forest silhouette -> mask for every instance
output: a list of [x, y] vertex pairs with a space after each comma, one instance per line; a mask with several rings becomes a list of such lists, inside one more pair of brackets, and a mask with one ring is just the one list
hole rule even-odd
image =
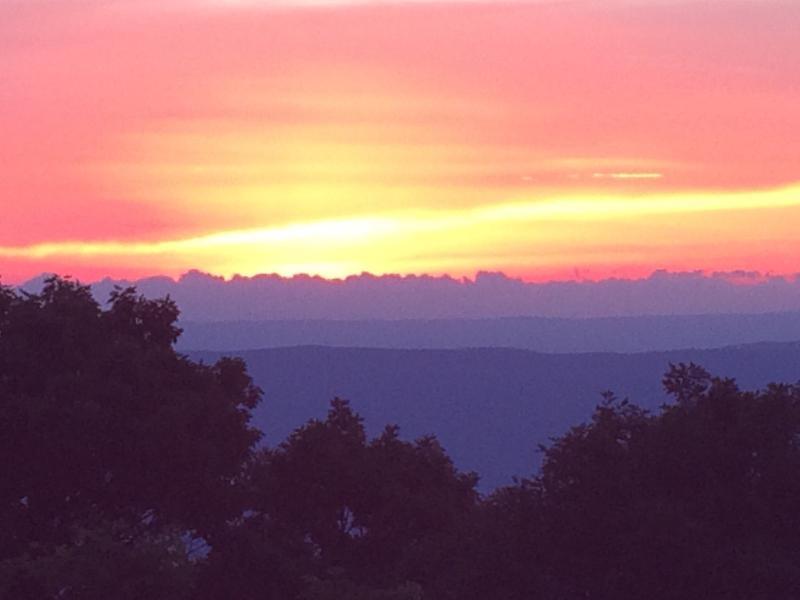
[[800, 386], [774, 383], [759, 391], [741, 391], [733, 380], [716, 378], [696, 364], [674, 364], [663, 380], [673, 402], [652, 413], [607, 393], [588, 422], [575, 426], [544, 448], [539, 473], [483, 495], [477, 491], [478, 475], [458, 470], [434, 436], [405, 441], [394, 424], [370, 439], [358, 414], [345, 399], [333, 399], [326, 418], [310, 420], [276, 447], [265, 447], [249, 416], [262, 397], [241, 359], [223, 358], [213, 364], [198, 363], [176, 352], [178, 306], [168, 298], [150, 301], [131, 288], [115, 288], [105, 308], [94, 299], [88, 286], [53, 276], [36, 295], [0, 286], [0, 599], [380, 600], [655, 599], [794, 599], [800, 592]]

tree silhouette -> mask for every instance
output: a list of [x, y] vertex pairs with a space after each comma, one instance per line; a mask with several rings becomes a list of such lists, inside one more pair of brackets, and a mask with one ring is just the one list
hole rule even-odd
[[[422, 438], [413, 443], [399, 440], [397, 427], [390, 426], [376, 439], [368, 440], [361, 419], [344, 400], [334, 399], [326, 420], [313, 420], [293, 432], [284, 443], [261, 453], [251, 469], [252, 508], [247, 519], [231, 530], [229, 539], [214, 549], [209, 558], [209, 567], [226, 582], [219, 586], [219, 579], [204, 587], [212, 598], [222, 598], [234, 586], [239, 598], [260, 598], [266, 585], [288, 596], [287, 589], [306, 598], [351, 597], [414, 598], [419, 585], [430, 586], [437, 578], [454, 535], [476, 505], [475, 475], [459, 473], [433, 437]], [[227, 578], [242, 563], [251, 565], [252, 572], [271, 575], [269, 583], [257, 575], [258, 585], [242, 590], [242, 577]], [[294, 562], [288, 565], [284, 558], [294, 556]]]
[[[542, 471], [537, 477], [498, 491], [488, 500], [487, 549], [469, 549], [472, 575], [462, 598], [477, 598], [469, 590], [495, 586], [507, 598], [539, 597], [546, 598], [675, 598], [800, 598], [800, 520], [796, 508], [800, 495], [800, 387], [775, 384], [760, 392], [742, 392], [732, 380], [715, 378], [696, 365], [673, 365], [665, 379], [665, 387], [677, 400], [655, 416], [609, 395], [588, 424], [576, 426], [546, 449]], [[481, 562], [476, 558], [502, 554], [506, 560]]]
[[250, 413], [262, 397], [241, 360], [224, 358], [208, 366], [176, 353], [178, 309], [170, 299], [146, 300], [131, 289], [115, 289], [106, 308], [99, 306], [86, 286], [54, 276], [38, 295], [0, 289], [0, 598], [40, 600], [51, 599], [334, 600], [639, 599], [799, 599], [800, 588], [800, 385], [771, 385], [760, 391], [741, 391], [733, 380], [717, 378], [695, 364], [673, 364], [662, 382], [674, 401], [652, 414], [608, 392], [588, 423], [577, 425], [546, 447], [540, 472], [481, 498], [475, 490], [477, 475], [459, 472], [434, 436], [404, 441], [395, 425], [370, 440], [361, 418], [345, 400], [334, 399], [325, 419], [306, 422], [275, 448], [256, 447], [260, 433], [249, 425]]
[[[108, 309], [103, 310], [86, 287], [68, 279], [48, 278], [40, 294], [26, 294], [0, 288], [0, 454], [4, 461], [0, 494], [0, 560], [5, 559], [4, 582], [15, 579], [8, 566], [26, 556], [29, 564], [49, 565], [45, 572], [70, 574], [69, 580], [37, 582], [61, 597], [70, 597], [68, 590], [80, 590], [73, 567], [102, 544], [120, 556], [144, 548], [163, 547], [167, 556], [174, 553], [186, 535], [212, 539], [215, 531], [241, 512], [241, 497], [235, 484], [260, 434], [248, 425], [251, 410], [260, 399], [260, 390], [253, 385], [241, 360], [224, 359], [213, 365], [197, 364], [175, 352], [172, 345], [181, 331], [175, 326], [179, 311], [171, 300], [146, 300], [131, 289], [117, 289], [111, 296]], [[107, 597], [121, 597], [115, 588]], [[58, 558], [64, 569], [52, 566]]]

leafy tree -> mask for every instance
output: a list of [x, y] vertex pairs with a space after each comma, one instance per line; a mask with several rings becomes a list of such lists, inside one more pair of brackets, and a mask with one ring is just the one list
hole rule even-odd
[[[256, 579], [269, 572], [272, 590], [291, 590], [308, 598], [325, 598], [347, 591], [355, 597], [407, 597], [409, 581], [431, 589], [443, 563], [449, 559], [450, 538], [476, 506], [475, 476], [458, 472], [435, 439], [428, 437], [413, 442], [400, 441], [396, 427], [388, 427], [379, 437], [368, 441], [361, 417], [353, 412], [346, 400], [334, 399], [326, 420], [313, 420], [291, 434], [279, 447], [263, 451], [251, 469], [252, 511], [244, 521], [230, 531], [228, 540], [210, 553], [209, 566], [247, 564]], [[253, 587], [239, 597], [256, 598], [260, 592]], [[297, 562], [288, 565], [278, 557], [294, 556]], [[223, 590], [238, 583], [231, 581], [220, 586]], [[211, 597], [224, 597], [224, 593], [215, 592]], [[225, 577], [223, 567], [215, 571]]]
[[190, 598], [194, 587], [195, 568], [188, 556], [184, 541], [178, 532], [130, 536], [117, 525], [106, 524], [89, 528], [76, 528], [71, 542], [58, 546], [32, 544], [26, 553], [0, 562], [0, 589], [4, 597], [17, 600], [53, 598], [68, 600], [111, 598], [116, 600], [167, 599]]
[[421, 587], [414, 583], [407, 583], [392, 589], [378, 589], [356, 584], [347, 580], [329, 579], [323, 580], [313, 577], [308, 577], [305, 582], [305, 587], [299, 596], [299, 600], [340, 600], [344, 599], [351, 600], [423, 600], [423, 592]]
[[489, 500], [490, 511], [496, 505], [491, 523], [497, 533], [486, 539], [492, 547], [483, 554], [506, 552], [507, 562], [493, 574], [474, 562], [471, 579], [504, 590], [503, 597], [582, 598], [690, 598], [800, 598], [800, 518], [795, 507], [800, 497], [800, 387], [775, 384], [760, 392], [741, 392], [732, 380], [713, 377], [700, 367], [691, 364], [673, 366], [663, 382], [676, 401], [654, 416], [609, 395], [588, 424], [575, 427], [547, 448], [540, 476], [496, 492]]
[[[103, 556], [134, 556], [141, 549], [162, 547], [173, 535], [212, 538], [228, 520], [241, 514], [243, 497], [236, 484], [260, 434], [247, 423], [261, 393], [252, 383], [241, 360], [223, 359], [213, 365], [197, 364], [175, 352], [173, 344], [181, 332], [176, 325], [179, 310], [171, 300], [146, 300], [131, 288], [115, 290], [105, 311], [93, 298], [88, 288], [68, 279], [49, 278], [40, 294], [27, 294], [0, 287], [0, 454], [3, 458], [0, 491], [0, 559], [16, 565], [27, 556], [34, 567], [58, 559], [62, 565], [89, 564], [84, 558], [107, 543]], [[69, 567], [55, 572], [72, 572], [71, 583], [55, 584], [60, 598], [80, 584], [73, 581], [83, 571]], [[170, 542], [166, 545], [174, 552], [181, 544]]]
[[307, 541], [287, 532], [283, 526], [274, 523], [269, 516], [261, 513], [252, 513], [230, 525], [226, 535], [218, 537], [200, 572], [197, 598], [204, 600], [235, 598], [239, 600], [277, 600], [296, 599], [306, 587], [306, 578], [318, 571], [313, 549]]

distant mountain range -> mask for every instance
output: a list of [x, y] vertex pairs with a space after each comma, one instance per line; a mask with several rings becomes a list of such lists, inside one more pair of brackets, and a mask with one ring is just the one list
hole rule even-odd
[[237, 321], [233, 322], [181, 322], [184, 332], [178, 343], [181, 350], [243, 350], [304, 345], [374, 348], [422, 349], [449, 349], [491, 347], [505, 347], [557, 353], [594, 352], [630, 352], [661, 351], [688, 348], [713, 348], [766, 341], [783, 342], [800, 341], [800, 312], [746, 315], [698, 315], [615, 317], [584, 319], [568, 319], [527, 317], [484, 319], [328, 320]]
[[[239, 276], [226, 280], [193, 270], [176, 280], [166, 277], [155, 277], [132, 282], [106, 279], [92, 285], [99, 300], [105, 301], [114, 285], [135, 285], [148, 297], [170, 296], [176, 300], [186, 321], [195, 322], [318, 319], [326, 320], [477, 319], [524, 316], [574, 318], [649, 315], [746, 314], [800, 311], [800, 278], [794, 276], [785, 278], [742, 272], [706, 274], [696, 272], [674, 273], [659, 271], [644, 279], [532, 283], [508, 277], [501, 273], [478, 273], [474, 279], [439, 276], [356, 275], [339, 280], [302, 275], [286, 278], [277, 275]], [[39, 277], [22, 287], [35, 290], [42, 285]]]
[[[387, 423], [397, 423], [406, 438], [435, 433], [459, 466], [482, 474], [482, 489], [487, 490], [509, 482], [514, 475], [529, 475], [538, 467], [537, 445], [589, 418], [603, 391], [611, 390], [653, 410], [668, 400], [659, 383], [670, 362], [695, 361], [720, 376], [734, 376], [744, 388], [757, 388], [773, 381], [790, 382], [800, 381], [800, 343], [766, 343], [710, 350], [682, 350], [667, 352], [628, 354], [603, 353], [545, 354], [520, 349], [412, 350], [318, 347], [278, 348], [228, 353], [243, 356], [266, 398], [255, 414], [255, 422], [265, 431], [267, 444], [279, 443], [290, 431], [310, 418], [324, 416], [329, 400], [335, 396], [346, 397], [365, 418], [369, 430], [375, 432]], [[192, 352], [192, 358], [212, 361], [222, 354], [215, 352]]]

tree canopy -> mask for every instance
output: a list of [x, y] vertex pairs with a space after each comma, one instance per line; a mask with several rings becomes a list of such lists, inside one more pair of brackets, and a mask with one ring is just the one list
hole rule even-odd
[[[172, 345], [181, 331], [175, 326], [179, 311], [171, 300], [146, 300], [131, 289], [116, 289], [104, 310], [85, 287], [67, 279], [49, 278], [39, 295], [0, 289], [0, 454], [4, 462], [0, 492], [0, 559], [27, 556], [55, 577], [52, 561], [61, 556], [65, 565], [86, 559], [98, 545], [117, 544], [132, 557], [144, 547], [159, 546], [168, 554], [183, 535], [212, 538], [215, 531], [242, 512], [241, 496], [232, 491], [261, 434], [249, 426], [250, 412], [262, 394], [249, 378], [243, 361], [228, 358], [211, 365], [198, 364], [176, 353]], [[62, 581], [50, 589], [73, 588]]]
[[[420, 584], [433, 585], [449, 558], [445, 550], [465, 525], [478, 500], [475, 475], [459, 472], [435, 439], [429, 436], [410, 443], [399, 438], [398, 427], [388, 426], [381, 435], [369, 441], [361, 419], [344, 400], [334, 398], [326, 420], [311, 420], [276, 448], [262, 450], [252, 465], [250, 481], [252, 504], [247, 519], [232, 529], [230, 538], [209, 555], [209, 566], [223, 577], [220, 589], [209, 593], [212, 598], [225, 598], [234, 585], [240, 598], [263, 598], [263, 582], [248, 590], [241, 587], [248, 577], [241, 577], [237, 565], [246, 562], [262, 573], [275, 572], [285, 598], [287, 588], [305, 598], [326, 598], [348, 591], [345, 597], [414, 598]], [[303, 573], [292, 582], [285, 578], [292, 573], [283, 560], [291, 553], [303, 564]], [[254, 539], [264, 540], [256, 551], [247, 545]], [[281, 554], [274, 545], [279, 541], [289, 552]]]
[[[663, 381], [675, 401], [651, 415], [627, 401], [607, 395], [589, 423], [576, 426], [546, 449], [541, 473], [512, 487], [496, 491], [484, 504], [486, 540], [494, 539], [494, 554], [503, 552], [504, 560], [474, 564], [471, 573], [510, 598], [666, 598], [800, 598], [800, 437], [800, 386], [772, 384], [762, 391], [741, 391], [733, 380], [713, 377], [698, 365], [673, 365]], [[489, 597], [485, 586], [479, 595], [463, 594], [463, 598]]]

